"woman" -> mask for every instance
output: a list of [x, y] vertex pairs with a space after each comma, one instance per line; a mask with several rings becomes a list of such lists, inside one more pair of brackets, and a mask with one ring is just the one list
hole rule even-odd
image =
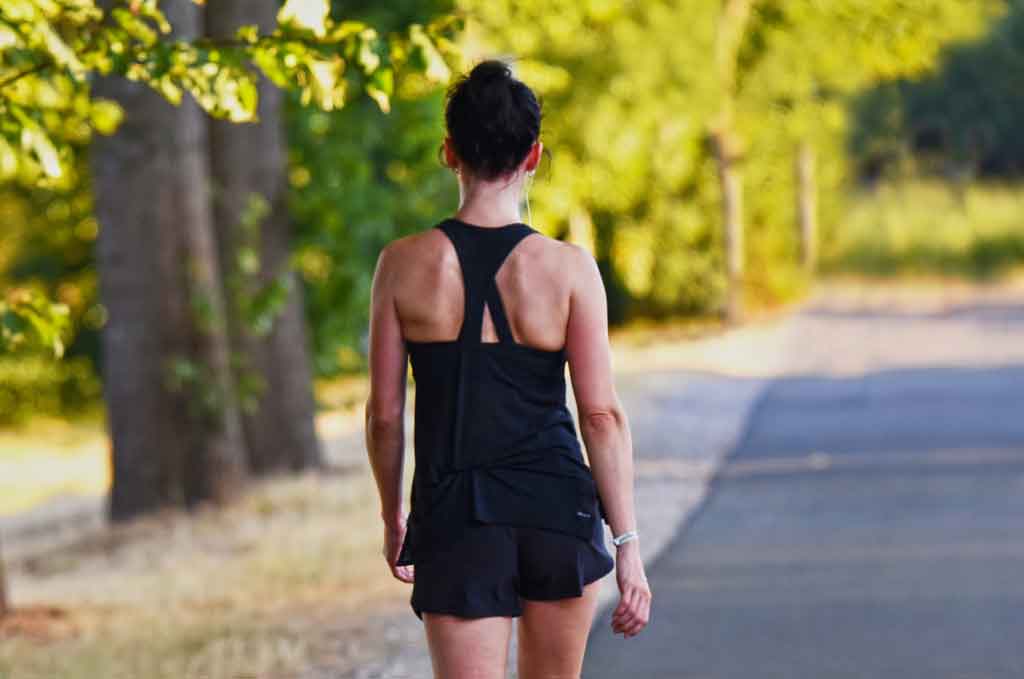
[[[599, 579], [615, 568], [621, 597], [612, 619], [613, 631], [632, 638], [647, 624], [651, 596], [639, 554], [634, 515], [632, 446], [628, 424], [613, 385], [604, 287], [593, 256], [585, 249], [549, 238], [518, 220], [525, 176], [532, 176], [541, 158], [541, 108], [533, 92], [501, 61], [483, 61], [449, 88], [446, 106], [445, 162], [458, 175], [461, 199], [458, 211], [429, 230], [390, 242], [380, 254], [372, 286], [370, 337], [370, 393], [366, 408], [367, 447], [380, 494], [385, 531], [385, 556], [395, 578], [413, 584], [411, 606], [423, 621], [436, 677], [447, 679], [504, 677], [512, 618], [518, 618], [519, 678], [578, 677], [597, 602]], [[407, 358], [411, 360], [415, 386], [415, 460], [410, 515], [403, 514], [402, 483]], [[572, 416], [565, 403], [565, 364], [568, 363], [589, 465], [585, 464]], [[614, 562], [604, 545], [604, 522], [610, 526], [617, 552]]]

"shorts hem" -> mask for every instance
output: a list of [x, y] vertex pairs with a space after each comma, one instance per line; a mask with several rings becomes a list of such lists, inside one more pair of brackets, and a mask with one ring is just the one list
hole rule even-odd
[[428, 613], [438, 615], [449, 615], [467, 619], [477, 619], [493, 617], [502, 617], [514, 618], [522, 616], [522, 608], [518, 607], [510, 609], [496, 611], [479, 609], [462, 609], [451, 607], [436, 607], [432, 606], [420, 607], [413, 605], [412, 608], [416, 616], [421, 620], [423, 619], [423, 614]]
[[554, 601], [571, 598], [577, 598], [583, 596], [583, 588], [602, 579], [611, 573], [614, 569], [614, 561], [609, 561], [596, 575], [586, 576], [581, 576], [579, 587], [566, 593], [555, 593], [549, 592], [545, 593], [529, 594], [520, 593], [519, 597], [524, 600], [531, 601]]

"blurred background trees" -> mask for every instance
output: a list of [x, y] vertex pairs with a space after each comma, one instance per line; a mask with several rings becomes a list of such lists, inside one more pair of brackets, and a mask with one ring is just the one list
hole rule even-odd
[[[860, 149], [846, 146], [858, 123], [848, 104], [855, 93], [890, 78], [917, 78], [936, 66], [942, 47], [983, 34], [990, 19], [1007, 10], [1006, 2], [928, 0], [914, 4], [855, 0], [815, 3], [786, 0], [687, 1], [640, 3], [587, 2], [552, 10], [546, 3], [505, 0], [474, 7], [483, 42], [520, 56], [520, 73], [543, 93], [549, 111], [544, 130], [554, 154], [551, 180], [537, 187], [540, 225], [594, 244], [608, 281], [617, 287], [615, 318], [713, 312], [737, 318], [744, 302], [758, 306], [776, 303], [800, 294], [809, 283], [808, 259], [817, 239], [831, 240], [858, 176]], [[825, 233], [815, 235], [813, 224], [820, 223]]]

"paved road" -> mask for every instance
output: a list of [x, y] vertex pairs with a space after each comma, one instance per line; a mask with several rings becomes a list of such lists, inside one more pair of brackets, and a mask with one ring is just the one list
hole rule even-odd
[[987, 679], [1024, 677], [1024, 295], [946, 295], [928, 298], [825, 299], [800, 315], [806, 345], [790, 373], [775, 380], [763, 394], [736, 449], [717, 475], [707, 499], [648, 570], [656, 600], [650, 627], [634, 640], [611, 637], [604, 614], [596, 623], [583, 675], [587, 679], [635, 677], [646, 679], [849, 679]]

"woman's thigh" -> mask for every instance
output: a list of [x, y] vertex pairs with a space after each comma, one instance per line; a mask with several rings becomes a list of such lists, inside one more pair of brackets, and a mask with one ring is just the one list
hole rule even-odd
[[504, 679], [508, 656], [508, 649], [511, 632], [511, 618], [498, 616], [477, 618], [468, 618], [452, 615], [423, 612], [423, 618], [435, 679]]
[[571, 597], [549, 601], [523, 600], [523, 613], [519, 621], [518, 632], [518, 679], [579, 679], [588, 636], [597, 609], [600, 580], [585, 586], [581, 597]]

